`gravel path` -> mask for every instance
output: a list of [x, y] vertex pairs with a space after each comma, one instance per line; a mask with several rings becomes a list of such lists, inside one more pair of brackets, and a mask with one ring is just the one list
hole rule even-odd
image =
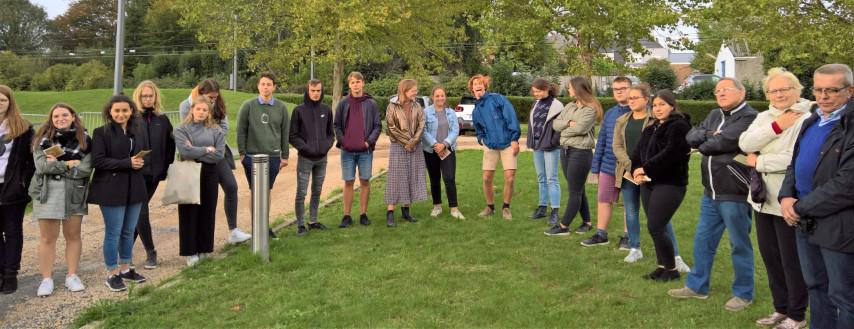
[[[53, 295], [46, 298], [35, 297], [41, 278], [38, 269], [37, 249], [39, 236], [38, 225], [34, 219], [25, 217], [22, 269], [19, 275], [19, 290], [12, 295], [0, 295], [0, 328], [55, 328], [68, 327], [80, 311], [102, 299], [116, 299], [127, 298], [127, 292], [118, 293], [110, 292], [104, 285], [105, 272], [103, 268], [102, 245], [104, 228], [100, 210], [95, 206], [90, 206], [89, 215], [84, 218], [82, 230], [83, 250], [78, 274], [88, 288], [82, 292], [70, 293], [63, 285], [66, 272], [64, 252], [64, 240], [61, 236], [57, 242], [57, 256], [54, 274], [55, 290]], [[138, 271], [148, 279], [147, 285], [155, 285], [181, 271], [185, 266], [184, 258], [178, 255], [177, 205], [159, 206], [159, 200], [164, 184], [161, 184], [151, 204], [150, 215], [154, 239], [158, 253], [159, 265], [157, 269], [147, 270], [137, 267]], [[295, 191], [296, 152], [292, 149], [290, 163], [279, 175], [271, 194], [271, 200], [279, 200], [282, 202], [271, 202], [271, 218], [279, 217], [293, 211]], [[235, 174], [237, 179], [239, 203], [238, 216], [238, 227], [251, 233], [251, 197], [242, 168], [239, 164]], [[323, 189], [323, 198], [328, 197], [330, 192], [344, 186], [340, 176], [340, 163], [337, 149], [333, 148], [329, 155], [327, 174]], [[375, 152], [373, 170], [375, 174], [388, 166], [388, 137], [382, 134]], [[215, 249], [220, 250], [225, 244], [228, 231], [225, 223], [223, 210], [220, 205], [217, 215], [215, 238]], [[479, 149], [474, 136], [462, 136], [458, 142], [460, 149]], [[145, 259], [145, 250], [137, 240], [133, 256], [136, 263], [142, 263]], [[294, 233], [291, 228], [279, 234], [290, 237]], [[220, 204], [223, 196], [220, 191]]]

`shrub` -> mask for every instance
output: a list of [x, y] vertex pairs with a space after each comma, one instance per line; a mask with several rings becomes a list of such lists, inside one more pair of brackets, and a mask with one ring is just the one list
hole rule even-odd
[[647, 63], [641, 70], [640, 75], [641, 80], [649, 84], [653, 92], [663, 89], [673, 89], [676, 85], [676, 74], [670, 66], [669, 61], [661, 59], [650, 59]]
[[64, 90], [70, 80], [74, 77], [77, 67], [70, 64], [57, 64], [48, 68], [44, 71], [33, 76], [30, 87], [32, 90], [39, 91], [59, 91]]
[[157, 73], [152, 64], [139, 64], [132, 70], [132, 75], [135, 81], [140, 82], [146, 80], [153, 79], [157, 77]]
[[65, 90], [97, 89], [104, 88], [109, 88], [112, 84], [112, 70], [102, 63], [96, 60], [92, 60], [79, 66], [76, 68], [72, 77], [65, 86]]
[[22, 90], [30, 88], [31, 81], [33, 76], [41, 71], [42, 68], [46, 66], [43, 60], [34, 57], [20, 56], [8, 51], [0, 51], [0, 83], [4, 84], [15, 90]]
[[709, 80], [704, 80], [697, 83], [695, 83], [685, 88], [680, 92], [676, 95], [680, 98], [678, 99], [695, 100], [714, 100], [715, 98], [714, 91], [716, 87], [716, 82]]

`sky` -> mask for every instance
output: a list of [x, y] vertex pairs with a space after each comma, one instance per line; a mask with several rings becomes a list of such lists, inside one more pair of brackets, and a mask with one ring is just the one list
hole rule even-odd
[[30, 0], [31, 2], [44, 8], [47, 13], [49, 18], [54, 18], [59, 15], [63, 14], [67, 9], [69, 5], [70, 0]]

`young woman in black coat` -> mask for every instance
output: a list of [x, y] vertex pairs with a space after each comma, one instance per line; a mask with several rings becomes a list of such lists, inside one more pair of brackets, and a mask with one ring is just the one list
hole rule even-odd
[[641, 196], [642, 204], [648, 220], [648, 229], [653, 239], [657, 258], [657, 269], [643, 277], [657, 281], [669, 281], [678, 279], [680, 275], [676, 268], [674, 256], [674, 246], [666, 228], [684, 198], [688, 182], [688, 166], [690, 147], [685, 138], [691, 127], [688, 116], [677, 111], [675, 97], [670, 90], [660, 90], [653, 99], [653, 114], [655, 118], [643, 131], [639, 141], [631, 157], [634, 183], [641, 185]]
[[108, 274], [106, 285], [113, 291], [127, 290], [123, 280], [130, 280], [139, 283], [145, 282], [145, 278], [130, 268], [135, 231], [141, 207], [147, 200], [147, 193], [142, 170], [145, 163], [142, 156], [138, 156], [141, 151], [150, 149], [139, 126], [139, 117], [135, 103], [125, 95], [115, 95], [105, 106], [103, 112], [106, 124], [93, 130], [92, 159], [95, 170], [91, 184], [88, 202], [99, 205], [104, 218], [105, 232], [103, 248], [105, 264]]
[[4, 85], [0, 85], [0, 272], [2, 276], [0, 283], [0, 292], [7, 294], [14, 293], [17, 289], [17, 276], [20, 266], [23, 243], [23, 219], [26, 207], [31, 199], [27, 192], [35, 169], [31, 146], [34, 131], [30, 125], [21, 115], [16, 103], [11, 89]]

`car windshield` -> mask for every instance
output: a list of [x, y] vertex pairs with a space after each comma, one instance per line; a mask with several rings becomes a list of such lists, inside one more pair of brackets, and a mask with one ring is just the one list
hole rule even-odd
[[466, 105], [475, 104], [476, 100], [475, 98], [467, 96], [463, 96], [460, 101], [459, 104]]

